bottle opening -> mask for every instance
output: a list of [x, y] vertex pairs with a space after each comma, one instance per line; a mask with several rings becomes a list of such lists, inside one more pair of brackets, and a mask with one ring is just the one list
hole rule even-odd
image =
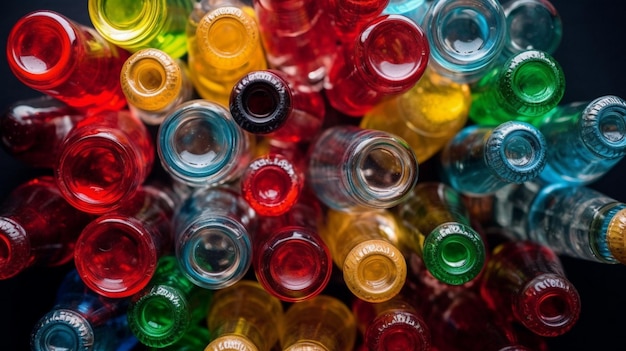
[[170, 335], [176, 326], [178, 318], [175, 312], [176, 308], [169, 299], [163, 296], [156, 295], [144, 300], [140, 317], [142, 323], [138, 323], [141, 327], [142, 331], [148, 339], [155, 338], [160, 338]]
[[208, 36], [207, 40], [213, 43], [215, 50], [221, 54], [227, 56], [231, 56], [236, 55], [242, 51], [248, 39], [246, 33], [246, 28], [241, 22], [233, 18], [225, 18], [215, 22], [208, 31]]
[[459, 242], [451, 241], [452, 242], [447, 242], [442, 245], [442, 258], [446, 264], [452, 267], [461, 267], [467, 264], [467, 263], [470, 258], [470, 253], [466, 246]]
[[514, 89], [518, 92], [520, 97], [530, 103], [536, 104], [552, 100], [554, 95], [561, 87], [559, 86], [560, 80], [553, 66], [548, 62], [533, 60], [520, 65], [514, 73], [512, 85]]
[[517, 167], [523, 167], [532, 163], [536, 159], [535, 150], [538, 146], [527, 137], [523, 135], [514, 135], [507, 139], [507, 142], [504, 146], [504, 153], [505, 157], [510, 164]]
[[244, 91], [243, 101], [244, 107], [249, 115], [255, 119], [263, 120], [272, 116], [278, 107], [279, 101], [276, 93], [272, 86], [256, 84], [252, 87], [250, 87]]
[[43, 345], [42, 350], [79, 350], [79, 341], [77, 338], [76, 331], [70, 327], [65, 325], [59, 325], [49, 332], [45, 337], [43, 341]]
[[548, 324], [556, 325], [557, 326], [561, 324], [563, 320], [569, 318], [568, 307], [567, 303], [557, 294], [550, 294], [541, 298], [538, 304], [538, 309], [539, 315], [542, 320]]
[[532, 2], [528, 1], [518, 1], [509, 3], [504, 5], [504, 9], [507, 20], [507, 27], [510, 40], [505, 43], [509, 52], [515, 53], [531, 49], [539, 50], [550, 53], [554, 52], [561, 40], [562, 26], [561, 21], [555, 8], [549, 2], [537, 1]]
[[[420, 335], [416, 332], [416, 327], [405, 323], [404, 324], [397, 323], [394, 327], [389, 329], [383, 334], [379, 343], [379, 347], [376, 347], [375, 350], [400, 351], [424, 351], [429, 350], [430, 343], [423, 341], [424, 337]], [[415, 320], [410, 320], [410, 321], [419, 325]], [[406, 316], [404, 313], [400, 318]]]
[[88, 349], [94, 344], [94, 333], [89, 322], [74, 310], [62, 309], [54, 309], [42, 317], [34, 329], [34, 333], [31, 337], [33, 350], [38, 351], [61, 350], [81, 350]]
[[626, 136], [626, 128], [625, 111], [623, 107], [620, 107], [612, 109], [610, 108], [601, 115], [599, 121], [599, 129], [602, 136], [610, 143], [622, 143]]
[[159, 61], [152, 59], [144, 59], [141, 63], [141, 65], [133, 65], [130, 74], [138, 84], [137, 87], [140, 91], [146, 94], [153, 94], [163, 89], [166, 81], [167, 72]]
[[311, 289], [311, 284], [318, 283], [322, 268], [319, 261], [321, 255], [325, 254], [318, 248], [303, 240], [290, 240], [274, 248], [271, 260], [268, 264], [270, 268], [270, 273], [273, 281], [288, 290], [297, 291]]
[[458, 8], [451, 12], [444, 18], [441, 27], [442, 40], [447, 50], [460, 56], [471, 56], [476, 55], [482, 50], [484, 50], [490, 33], [490, 29], [486, 19], [482, 14], [473, 9], [467, 8]]
[[226, 135], [222, 133], [226, 128], [208, 119], [199, 117], [195, 118], [192, 117], [182, 122], [176, 130], [173, 137], [173, 144], [175, 153], [186, 167], [193, 168], [203, 168], [213, 166], [221, 160], [230, 147]]
[[199, 270], [210, 275], [219, 275], [229, 271], [238, 264], [239, 258], [239, 251], [236, 244], [229, 235], [217, 230], [209, 230], [203, 234], [193, 247], [192, 257], [194, 266]]

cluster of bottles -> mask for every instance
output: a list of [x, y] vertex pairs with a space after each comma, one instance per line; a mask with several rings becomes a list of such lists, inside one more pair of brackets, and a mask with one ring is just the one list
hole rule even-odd
[[[626, 156], [626, 101], [616, 96], [601, 96], [592, 101], [561, 104], [566, 85], [561, 66], [552, 56], [562, 37], [559, 13], [548, 0], [387, 0], [363, 2], [342, 0], [206, 0], [118, 1], [88, 0], [92, 27], [47, 9], [29, 13], [15, 23], [6, 43], [11, 72], [23, 83], [44, 95], [15, 103], [0, 119], [1, 146], [13, 157], [50, 173], [28, 180], [13, 190], [0, 209], [0, 279], [10, 279], [32, 266], [74, 265], [59, 289], [56, 305], [32, 328], [32, 350], [130, 350], [138, 347], [173, 350], [478, 350], [547, 350], [546, 338], [565, 334], [576, 324], [580, 313], [580, 295], [566, 276], [558, 254], [609, 264], [626, 264], [626, 204], [588, 187]], [[418, 181], [419, 167], [435, 158], [440, 181]], [[346, 287], [346, 296], [331, 293]]]

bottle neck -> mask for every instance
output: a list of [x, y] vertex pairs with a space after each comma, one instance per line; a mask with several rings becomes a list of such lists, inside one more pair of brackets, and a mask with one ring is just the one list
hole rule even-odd
[[427, 326], [420, 316], [410, 311], [397, 309], [392, 309], [381, 313], [370, 323], [365, 332], [364, 337], [364, 343], [368, 346], [369, 350], [390, 350], [409, 347], [409, 350], [418, 351], [425, 351], [430, 350], [431, 345], [430, 332]]
[[37, 351], [48, 351], [61, 349], [74, 350], [89, 349], [96, 342], [93, 329], [91, 325], [85, 318], [75, 311], [67, 309], [56, 309], [51, 311], [42, 317], [34, 328], [31, 338], [31, 347]]
[[582, 112], [579, 120], [580, 136], [583, 142], [589, 149], [592, 153], [603, 159], [618, 159], [626, 155], [626, 101], [616, 96], [604, 96], [594, 100], [587, 105]]

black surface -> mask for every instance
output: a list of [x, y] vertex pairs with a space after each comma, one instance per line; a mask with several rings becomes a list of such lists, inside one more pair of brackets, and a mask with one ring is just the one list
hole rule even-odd
[[[626, 72], [624, 68], [624, 54], [626, 47], [623, 13], [626, 6], [619, 0], [554, 0], [554, 4], [561, 14], [564, 28], [563, 40], [555, 56], [564, 69], [567, 85], [565, 96], [561, 102], [586, 101], [605, 94], [613, 94], [626, 98]], [[626, 267], [619, 265], [606, 265], [563, 257], [563, 262], [568, 276], [578, 289], [582, 300], [582, 311], [579, 323], [566, 335], [549, 340], [551, 350], [624, 350], [624, 331], [626, 327], [626, 301], [624, 294], [626, 283]], [[51, 269], [32, 268], [16, 277], [5, 281], [0, 281], [0, 330], [1, 350], [28, 350], [28, 336], [33, 325], [51, 306], [55, 290], [62, 276], [71, 266]], [[0, 7], [2, 19], [0, 32], [1, 46], [5, 50], [8, 32], [17, 19], [30, 11], [41, 9], [56, 10], [81, 23], [90, 24], [87, 12], [87, 1], [54, 0], [46, 1], [27, 0], [23, 1], [4, 1]], [[23, 181], [42, 172], [29, 168], [0, 151], [0, 198], [4, 198], [11, 189]], [[4, 50], [0, 58], [0, 74], [2, 78], [0, 108], [5, 109], [11, 102], [40, 95], [23, 85], [14, 78], [7, 65]], [[603, 178], [590, 186], [621, 201], [626, 201], [625, 177], [626, 173], [626, 159]]]

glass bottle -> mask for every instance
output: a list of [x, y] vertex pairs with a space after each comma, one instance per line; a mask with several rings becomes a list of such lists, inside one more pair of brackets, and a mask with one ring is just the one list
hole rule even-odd
[[204, 99], [217, 103], [228, 108], [230, 95], [234, 86], [246, 73], [267, 68], [267, 62], [263, 49], [259, 32], [259, 27], [252, 7], [237, 0], [203, 0], [196, 3], [194, 10], [190, 14], [187, 26], [188, 60], [191, 79], [197, 93]]
[[431, 69], [427, 68], [424, 74], [417, 84], [408, 91], [396, 97], [388, 99], [378, 104], [371, 110], [364, 115], [360, 122], [359, 127], [385, 131], [393, 134], [405, 140], [411, 147], [420, 163], [425, 162], [442, 149], [448, 140], [464, 127], [467, 121], [471, 99], [469, 85], [457, 83], [436, 73]]
[[61, 142], [74, 127], [77, 123], [85, 118], [84, 114], [49, 96], [45, 95], [17, 101], [10, 105], [0, 119], [0, 145], [6, 153], [32, 167], [53, 169], [57, 158]]
[[368, 23], [355, 38], [352, 42], [343, 44], [339, 50], [329, 72], [325, 85], [326, 96], [331, 106], [340, 112], [353, 117], [361, 117], [384, 99], [406, 92], [416, 84], [423, 75], [429, 60], [429, 45], [425, 34], [422, 28], [406, 17], [398, 15], [381, 15]]
[[277, 69], [297, 78], [313, 86], [315, 90], [321, 90], [323, 82], [333, 59], [337, 46], [334, 40], [333, 30], [327, 17], [323, 13], [321, 1], [313, 0], [253, 0], [254, 9], [259, 22], [259, 31], [269, 67]]
[[222, 289], [232, 285], [243, 278], [252, 263], [252, 236], [256, 230], [257, 221], [256, 214], [238, 192], [233, 188], [225, 186], [198, 188], [185, 200], [175, 215], [174, 222], [175, 248], [183, 274], [195, 284], [201, 287], [213, 290]]
[[540, 176], [543, 180], [552, 183], [562, 182], [574, 185], [587, 185], [599, 179], [617, 164], [626, 154], [626, 101], [619, 97], [611, 95], [605, 95], [588, 102], [574, 102], [558, 106], [547, 114], [539, 123], [539, 128], [545, 136], [547, 145], [547, 155], [546, 166]]
[[226, 108], [216, 103], [201, 99], [194, 99], [181, 104], [169, 115], [165, 119], [160, 125], [157, 138], [157, 150], [163, 168], [175, 179], [192, 187], [201, 187], [221, 184], [238, 178], [251, 161], [254, 139], [234, 122], [230, 113]]
[[331, 26], [335, 31], [335, 36], [340, 43], [349, 43], [355, 40], [356, 37], [368, 23], [380, 15], [390, 2], [390, 0], [373, 0], [365, 1], [343, 0], [325, 0], [321, 2], [324, 13], [329, 18]]
[[563, 184], [550, 184], [538, 180], [518, 185], [507, 186], [494, 194], [494, 220], [499, 226], [507, 228], [507, 232], [517, 239], [528, 240], [542, 244], [563, 255], [608, 264], [626, 264], [626, 204], [612, 198], [588, 187]]
[[124, 202], [118, 209], [105, 213], [88, 224], [77, 239], [74, 257], [76, 268], [86, 285], [99, 294], [112, 298], [128, 297], [137, 293], [146, 286], [154, 274], [159, 258], [173, 250], [173, 236], [171, 230], [172, 217], [179, 201], [172, 192], [154, 185], [143, 185], [138, 188], [133, 197]]
[[566, 277], [561, 263], [558, 257], [552, 250], [545, 246], [531, 241], [509, 241], [499, 245], [494, 249], [486, 268], [480, 287], [480, 293], [491, 308], [496, 311], [508, 311], [505, 315], [512, 320], [520, 323], [530, 330], [539, 335], [550, 337], [562, 335], [569, 331], [578, 320], [580, 312], [580, 297], [575, 287]]
[[311, 193], [307, 193], [285, 214], [273, 217], [259, 216], [259, 223], [253, 244], [253, 267], [257, 280], [268, 292], [277, 297], [282, 301], [297, 302], [313, 298], [321, 293], [329, 283], [333, 267], [333, 263], [330, 251], [318, 232], [318, 223], [321, 219], [322, 214], [320, 205]]
[[195, 2], [194, 0], [168, 0], [146, 1], [124, 0], [88, 0], [88, 14], [96, 30], [108, 41], [131, 52], [135, 52], [147, 48], [154, 48], [162, 51], [175, 58], [179, 58], [185, 55], [187, 51], [187, 46], [185, 33], [186, 23]]
[[177, 106], [191, 99], [193, 94], [193, 88], [189, 78], [186, 64], [181, 60], [176, 59], [164, 52], [155, 48], [139, 49], [127, 59], [121, 70], [121, 83], [123, 92], [127, 100], [129, 109], [145, 123], [151, 125], [159, 125], [167, 115], [173, 111]]
[[11, 191], [0, 207], [0, 271], [0, 279], [8, 279], [17, 275], [29, 267], [36, 265], [45, 266], [59, 266], [72, 261], [76, 241], [82, 230], [93, 217], [72, 207], [62, 196], [53, 178], [49, 176], [40, 176], [24, 182]]
[[419, 311], [410, 303], [408, 298], [399, 294], [392, 299], [381, 303], [371, 303], [357, 298], [352, 305], [352, 311], [357, 321], [357, 326], [363, 337], [366, 350], [378, 351], [391, 350], [426, 351], [431, 350], [431, 335], [429, 327], [425, 322]]
[[279, 338], [281, 349], [287, 351], [299, 351], [312, 350], [323, 351], [327, 350], [340, 351], [353, 351], [357, 333], [355, 317], [343, 301], [331, 295], [319, 295], [313, 298], [290, 305], [283, 315]]
[[234, 119], [239, 126], [250, 133], [288, 142], [309, 142], [321, 131], [325, 113], [325, 102], [321, 93], [312, 89], [307, 83], [301, 82], [294, 77], [277, 70], [269, 70], [253, 71], [243, 76], [235, 85], [230, 96], [230, 111]]
[[133, 195], [151, 172], [155, 154], [152, 138], [144, 124], [127, 110], [107, 111], [91, 115], [80, 122], [70, 132], [62, 143], [55, 169], [55, 178], [63, 195], [70, 204], [84, 212], [101, 214], [114, 210]]
[[389, 0], [387, 5], [383, 11], [383, 14], [393, 14], [402, 15], [409, 18], [419, 25], [423, 25], [423, 21], [426, 13], [433, 0]]
[[511, 183], [521, 183], [537, 178], [545, 166], [547, 148], [546, 141], [542, 133], [536, 127], [524, 122], [510, 121], [491, 127], [473, 125], [464, 128], [446, 144], [442, 151], [440, 160], [443, 176], [447, 183], [460, 193], [475, 196], [483, 196], [492, 194], [499, 189]]
[[7, 40], [7, 57], [10, 69], [21, 82], [31, 88], [60, 100], [72, 107], [83, 111], [119, 110], [127, 104], [121, 89], [119, 78], [122, 65], [129, 56], [129, 53], [109, 43], [94, 29], [78, 23], [54, 11], [40, 10], [25, 15], [13, 25]]
[[350, 213], [329, 209], [325, 215], [324, 222], [320, 227], [320, 235], [330, 250], [333, 260], [342, 273], [344, 282], [353, 295], [368, 302], [383, 302], [391, 299], [399, 293], [406, 280], [407, 268], [404, 256], [398, 246], [397, 237], [402, 229], [394, 217], [385, 210], [375, 210], [359, 213]]
[[278, 341], [278, 332], [277, 327], [281, 322], [284, 312], [280, 301], [263, 289], [259, 283], [251, 280], [242, 280], [231, 286], [215, 292], [207, 317], [209, 330], [212, 336], [212, 341], [203, 351], [269, 351]]
[[311, 145], [306, 179], [318, 198], [327, 206], [336, 210], [361, 211], [376, 208], [391, 208], [406, 198], [417, 182], [418, 164], [414, 153], [405, 141], [388, 132], [347, 125], [339, 125], [325, 129]]
[[502, 5], [496, 0], [439, 0], [432, 3], [425, 15], [423, 23], [430, 48], [430, 67], [439, 74], [461, 83], [474, 83], [483, 76], [495, 65], [503, 50], [506, 39], [506, 20]]
[[507, 38], [502, 55], [511, 56], [523, 51], [531, 49], [542, 51], [552, 55], [558, 47], [562, 38], [562, 23], [560, 15], [552, 3], [548, 0], [509, 0], [501, 2], [506, 18]]
[[[129, 326], [131, 330], [141, 343], [149, 347], [164, 348], [175, 344], [183, 339], [185, 334], [201, 323], [206, 316], [211, 297], [211, 290], [201, 288], [195, 285], [182, 274], [176, 256], [166, 255], [160, 258], [157, 268], [149, 284], [141, 291], [133, 295], [129, 304], [127, 313]], [[207, 346], [208, 342], [201, 346]]]
[[163, 347], [152, 347], [148, 349], [151, 351], [195, 351], [202, 350], [209, 344], [211, 340], [208, 328], [203, 324], [199, 324], [195, 325], [190, 325], [189, 328], [182, 336], [179, 340], [171, 345]]
[[128, 300], [124, 299], [110, 299], [94, 293], [83, 284], [76, 270], [72, 270], [67, 273], [57, 291], [54, 306], [37, 321], [31, 332], [31, 350], [36, 351], [75, 350], [115, 350], [122, 345], [128, 345], [129, 339], [134, 339], [126, 321], [126, 315]]
[[439, 182], [424, 182], [418, 183], [407, 199], [394, 209], [394, 213], [398, 215], [402, 224], [410, 235], [419, 237], [410, 239], [421, 244], [421, 256], [427, 270], [439, 281], [452, 285], [461, 285], [469, 282], [478, 276], [484, 266], [485, 258], [485, 247], [482, 237], [471, 226], [469, 216], [459, 193], [451, 187]]
[[511, 57], [502, 65], [495, 68], [472, 86], [472, 103], [470, 107], [469, 118], [477, 124], [493, 126], [511, 120], [517, 120], [536, 125], [543, 116], [559, 104], [565, 92], [565, 80], [562, 67], [554, 58], [545, 52], [534, 50], [525, 50]]

